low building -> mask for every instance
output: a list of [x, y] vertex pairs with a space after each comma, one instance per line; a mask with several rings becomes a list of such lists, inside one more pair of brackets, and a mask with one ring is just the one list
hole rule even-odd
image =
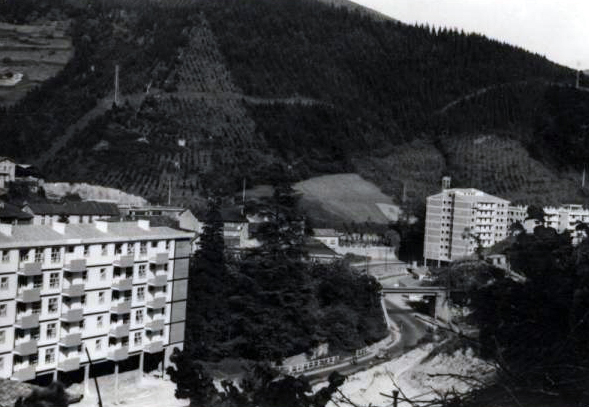
[[140, 368], [156, 366], [163, 361], [165, 367], [173, 347], [183, 348], [191, 234], [164, 227], [152, 227], [148, 221], [128, 222], [113, 222], [97, 221], [92, 224], [54, 222], [50, 225], [0, 225], [0, 377], [28, 382], [42, 375], [52, 375], [55, 379], [89, 369], [88, 353], [95, 364], [125, 362]]
[[7, 188], [7, 183], [15, 181], [16, 171], [16, 164], [11, 158], [5, 157], [0, 156], [0, 188]]
[[17, 206], [7, 202], [0, 201], [0, 223], [9, 224], [31, 224], [33, 217], [31, 214], [24, 212]]
[[91, 223], [97, 220], [104, 220], [113, 217], [118, 217], [120, 213], [116, 204], [104, 202], [86, 201], [78, 202], [52, 203], [25, 203], [22, 209], [23, 211], [33, 215], [33, 225], [50, 225], [55, 222], [64, 221], [71, 224], [86, 223]]
[[339, 245], [339, 239], [342, 234], [334, 229], [321, 229], [317, 228], [313, 230], [314, 238], [320, 241], [328, 247], [332, 249], [336, 249]]
[[309, 259], [314, 262], [321, 263], [329, 263], [339, 259], [343, 259], [343, 255], [339, 254], [319, 240], [315, 238], [309, 237], [305, 239], [304, 250], [307, 254]]

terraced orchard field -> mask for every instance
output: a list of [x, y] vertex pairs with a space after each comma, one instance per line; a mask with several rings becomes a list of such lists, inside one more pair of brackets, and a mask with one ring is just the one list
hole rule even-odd
[[507, 137], [490, 134], [465, 137], [454, 137], [442, 140], [441, 147], [446, 157], [449, 172], [453, 175], [453, 184], [457, 186], [470, 186], [510, 200], [514, 202], [544, 204], [557, 204], [578, 201], [580, 178], [578, 174], [559, 176], [544, 165], [530, 157], [528, 153], [520, 142]]

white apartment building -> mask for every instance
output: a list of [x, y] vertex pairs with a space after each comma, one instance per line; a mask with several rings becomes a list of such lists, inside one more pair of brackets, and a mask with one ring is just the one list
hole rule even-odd
[[[545, 214], [544, 221], [544, 227], [553, 228], [559, 233], [566, 231], [570, 232], [573, 245], [579, 244], [583, 237], [583, 232], [576, 230], [577, 225], [581, 222], [589, 225], [589, 209], [585, 209], [582, 205], [568, 204], [557, 207], [552, 207], [548, 206], [543, 208]], [[527, 206], [520, 206], [516, 207], [510, 207], [510, 214], [515, 214], [510, 217], [511, 223], [518, 221], [524, 225], [524, 221], [527, 217]], [[534, 230], [527, 230], [528, 234]]]
[[427, 197], [424, 245], [424, 263], [433, 262], [439, 264], [453, 261], [473, 254], [477, 246], [476, 239], [472, 236], [478, 236], [483, 247], [489, 247], [507, 237], [509, 201], [485, 193], [479, 190], [470, 188], [466, 189], [456, 188], [452, 189], [445, 189], [440, 193]]
[[183, 348], [190, 245], [194, 235], [165, 227], [150, 227], [149, 221], [109, 223], [101, 220], [90, 224], [67, 224], [55, 222], [51, 225], [0, 225], [0, 378], [28, 381], [50, 373], [56, 378], [62, 375], [89, 373], [88, 353], [94, 363], [113, 363], [118, 371], [118, 362], [134, 360], [142, 370], [145, 363], [153, 365], [150, 361], [167, 361], [173, 347]]

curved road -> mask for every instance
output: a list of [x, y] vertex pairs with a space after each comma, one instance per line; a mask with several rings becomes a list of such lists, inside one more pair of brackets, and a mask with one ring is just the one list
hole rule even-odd
[[418, 341], [427, 334], [427, 325], [414, 317], [415, 312], [408, 307], [401, 307], [393, 302], [385, 299], [387, 313], [390, 319], [399, 329], [400, 337], [392, 346], [388, 348], [384, 359], [371, 359], [354, 365], [350, 364], [343, 367], [339, 367], [327, 368], [315, 373], [310, 372], [306, 375], [309, 379], [312, 385], [325, 381], [331, 372], [336, 371], [344, 375], [349, 375], [367, 369], [375, 364], [375, 360], [381, 363], [399, 357], [417, 345]]

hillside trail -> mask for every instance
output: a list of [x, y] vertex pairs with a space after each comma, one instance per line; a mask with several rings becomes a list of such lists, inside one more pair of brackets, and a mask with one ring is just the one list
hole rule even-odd
[[[538, 82], [538, 80], [523, 80], [519, 81], [509, 82], [498, 84], [492, 85], [478, 89], [468, 94], [462, 96], [450, 102], [440, 109], [436, 110], [433, 114], [434, 116], [446, 113], [450, 109], [462, 102], [470, 100], [483, 94], [489, 91], [497, 89], [503, 87], [513, 85], [524, 85], [529, 84], [534, 82]], [[566, 83], [545, 81], [540, 81], [546, 85], [561, 87], [574, 87], [571, 85]], [[583, 87], [575, 88], [580, 91], [589, 92], [589, 88]]]
[[[175, 98], [188, 100], [192, 99], [203, 100], [236, 100], [258, 105], [270, 105], [277, 104], [311, 106], [317, 105], [333, 107], [330, 103], [310, 98], [299, 96], [295, 96], [283, 98], [268, 98], [246, 95], [236, 92], [210, 92], [192, 91], [164, 92], [158, 89], [152, 89], [151, 93], [137, 93], [121, 96], [120, 105], [128, 103], [135, 108], [139, 108], [147, 96], [152, 96], [158, 99], [171, 99]], [[99, 100], [96, 106], [87, 112], [78, 120], [69, 126], [62, 136], [55, 139], [49, 149], [40, 157], [33, 161], [33, 165], [39, 168], [44, 166], [64, 148], [75, 133], [82, 130], [93, 120], [104, 114], [112, 108], [113, 100], [113, 96], [109, 95]]]
[[[68, 142], [72, 138], [76, 132], [83, 130], [89, 123], [89, 122], [106, 113], [112, 106], [114, 100], [112, 94], [99, 100], [98, 101], [95, 107], [88, 111], [74, 123], [69, 126], [62, 136], [55, 139], [48, 150], [41, 156], [32, 162], [36, 167], [41, 168], [51, 160]], [[133, 106], [140, 106], [146, 95], [138, 93], [121, 97], [121, 104], [128, 102]]]

